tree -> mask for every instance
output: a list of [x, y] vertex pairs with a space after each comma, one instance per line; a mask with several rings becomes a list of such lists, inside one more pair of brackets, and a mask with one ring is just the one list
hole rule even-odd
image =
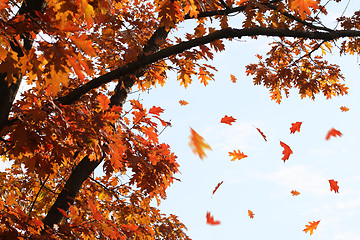
[[[247, 65], [247, 74], [253, 76], [255, 85], [263, 85], [269, 89], [272, 99], [280, 103], [283, 96], [289, 94], [290, 89], [298, 89], [300, 96], [313, 98], [321, 92], [328, 98], [348, 93], [339, 67], [326, 61], [322, 55], [337, 45], [341, 54], [358, 54], [359, 19], [360, 13], [356, 12], [350, 17], [338, 17], [339, 29], [331, 29], [322, 25], [321, 16], [326, 15], [326, 6], [312, 0], [183, 1], [109, 1], [105, 0], [57, 1], [30, 0], [22, 1], [12, 0], [1, 3], [0, 99], [1, 156], [11, 163], [11, 168], [1, 173], [0, 230], [2, 238], [41, 238], [48, 239], [81, 238], [188, 239], [184, 226], [174, 215], [166, 216], [151, 204], [154, 199], [158, 201], [166, 197], [166, 188], [175, 180], [174, 175], [178, 170], [176, 159], [169, 146], [158, 141], [159, 130], [170, 124], [160, 117], [163, 110], [157, 106], [146, 110], [138, 100], [129, 100], [131, 109], [126, 109], [124, 105], [131, 89], [147, 90], [151, 87], [166, 84], [167, 71], [177, 71], [179, 83], [186, 88], [196, 76], [205, 86], [213, 79], [214, 67], [205, 62], [214, 57], [214, 52], [226, 50], [223, 41], [250, 37], [255, 40], [261, 36], [277, 37], [265, 58], [259, 55], [259, 63]], [[196, 26], [182, 34], [179, 25], [192, 21]], [[19, 100], [15, 100], [21, 82], [30, 88], [23, 92]], [[104, 168], [102, 177], [93, 177], [92, 172], [100, 165]], [[230, 23], [232, 18], [238, 17], [237, 13], [242, 13], [241, 25]]]

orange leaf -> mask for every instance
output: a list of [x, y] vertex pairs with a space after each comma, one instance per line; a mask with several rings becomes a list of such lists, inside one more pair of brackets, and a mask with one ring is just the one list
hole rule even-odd
[[234, 83], [236, 83], [237, 80], [235, 76], [234, 75], [230, 75], [231, 81]]
[[101, 94], [97, 96], [97, 100], [99, 101], [99, 106], [100, 104], [101, 109], [105, 110], [104, 111], [108, 109], [109, 107], [110, 100], [105, 95]]
[[233, 125], [231, 124], [237, 120], [231, 116], [229, 117], [230, 116], [224, 115], [226, 116], [221, 119], [221, 123], [225, 123], [231, 125]]
[[291, 193], [293, 196], [296, 196], [300, 194], [298, 191], [294, 190], [292, 190]]
[[332, 189], [335, 193], [339, 193], [338, 191], [339, 187], [338, 184], [337, 186], [338, 181], [334, 181], [332, 178], [330, 181], [329, 179], [330, 187], [330, 191], [332, 191]]
[[344, 106], [342, 106], [341, 108], [340, 106], [340, 110], [343, 112], [345, 112], [349, 111], [349, 108], [348, 108]]
[[198, 133], [191, 128], [190, 129], [191, 133], [190, 136], [190, 140], [189, 144], [192, 149], [194, 153], [199, 155], [200, 159], [202, 159], [207, 156], [206, 155], [204, 151], [205, 149], [212, 150], [211, 148]]
[[179, 103], [181, 106], [184, 106], [188, 104], [188, 102], [183, 100], [180, 100]]
[[257, 130], [261, 135], [266, 142], [267, 140], [265, 134], [258, 128], [256, 128]]
[[222, 184], [224, 182], [222, 181], [220, 182], [219, 182], [213, 191], [212, 194], [214, 194]]
[[294, 134], [296, 131], [300, 132], [300, 129], [302, 122], [298, 122], [290, 124], [292, 125], [290, 129], [291, 130], [290, 134]]
[[154, 114], [159, 116], [160, 114], [160, 113], [164, 112], [164, 109], [160, 108], [162, 107], [157, 107], [153, 106], [149, 111], [150, 114]]
[[237, 153], [235, 149], [233, 152], [229, 152], [229, 156], [230, 156], [234, 157], [231, 159], [231, 161], [240, 160], [244, 158], [248, 157], [248, 156], [238, 150], [238, 151]]
[[280, 145], [284, 148], [284, 151], [282, 152], [284, 155], [282, 159], [283, 161], [284, 159], [284, 162], [289, 159], [289, 157], [292, 153], [293, 155], [293, 152], [290, 147], [286, 144], [280, 141]]
[[92, 46], [92, 41], [90, 40], [86, 40], [87, 38], [88, 37], [84, 34], [79, 37], [75, 36], [71, 36], [69, 37], [75, 44], [78, 47], [84, 52], [90, 56], [94, 57], [96, 56], [96, 52], [94, 48]]
[[254, 213], [250, 210], [248, 210], [248, 213], [249, 217], [253, 219], [254, 215]]
[[100, 220], [102, 218], [101, 213], [97, 210], [96, 206], [90, 198], [89, 201], [89, 205], [93, 214], [93, 216], [95, 220]]
[[335, 137], [339, 136], [340, 138], [342, 135], [343, 134], [339, 131], [333, 128], [329, 130], [325, 138], [327, 140], [329, 140], [331, 136]]
[[319, 8], [318, 1], [314, 0], [292, 0], [290, 3], [290, 8], [295, 11], [299, 13], [302, 19], [306, 19], [306, 15], [310, 15], [311, 14], [310, 7], [314, 9], [314, 10]]
[[68, 215], [65, 210], [61, 209], [62, 208], [57, 208], [57, 209], [64, 217], [68, 217]]
[[206, 217], [206, 223], [210, 225], [219, 225], [220, 223], [220, 221], [218, 220], [215, 221], [213, 215], [212, 217], [210, 212], [207, 212]]
[[321, 220], [317, 221], [309, 222], [309, 225], [305, 225], [306, 228], [302, 231], [305, 231], [306, 234], [309, 230], [310, 231], [310, 235], [312, 235], [314, 230], [316, 230], [317, 227], [320, 221]]

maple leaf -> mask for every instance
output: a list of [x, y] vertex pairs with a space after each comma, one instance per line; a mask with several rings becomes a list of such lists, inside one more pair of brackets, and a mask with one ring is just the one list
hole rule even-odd
[[188, 102], [183, 100], [180, 100], [179, 103], [181, 106], [184, 106], [188, 104]]
[[224, 123], [226, 124], [233, 125], [231, 124], [237, 120], [231, 116], [224, 115], [226, 116], [222, 118], [220, 123]]
[[337, 136], [341, 137], [342, 135], [343, 134], [339, 131], [333, 128], [331, 129], [330, 129], [326, 135], [325, 139], [328, 140], [329, 140], [331, 136], [333, 137], [337, 137]]
[[312, 235], [314, 230], [316, 230], [317, 227], [320, 221], [321, 220], [317, 221], [309, 222], [309, 224], [304, 226], [307, 227], [303, 230], [306, 234], [309, 230], [310, 231], [310, 235]]
[[206, 217], [206, 223], [210, 225], [219, 225], [221, 222], [218, 220], [215, 221], [213, 215], [212, 217], [210, 212], [207, 212]]
[[237, 153], [235, 149], [233, 152], [229, 152], [229, 156], [230, 156], [234, 157], [231, 159], [231, 161], [240, 160], [244, 158], [248, 157], [248, 156], [238, 150], [238, 151]]
[[195, 131], [191, 128], [190, 127], [190, 132], [191, 132], [190, 136], [190, 140], [189, 144], [192, 149], [194, 153], [199, 155], [200, 159], [202, 159], [207, 156], [206, 155], [204, 151], [205, 149], [212, 150], [210, 146], [205, 142], [203, 137], [201, 136]]
[[254, 215], [254, 213], [250, 210], [248, 210], [248, 214], [251, 219], [253, 219]]
[[338, 192], [339, 186], [336, 184], [339, 182], [332, 179], [330, 181], [329, 179], [330, 187], [330, 191], [334, 191], [336, 193], [340, 193]]
[[293, 196], [296, 196], [300, 194], [301, 193], [295, 190], [292, 190], [291, 193]]
[[256, 128], [257, 130], [261, 135], [266, 142], [267, 140], [265, 134], [258, 128]]
[[343, 112], [345, 112], [349, 111], [349, 108], [348, 108], [344, 106], [342, 106], [341, 108], [340, 106], [340, 110]]
[[300, 132], [300, 129], [302, 122], [295, 122], [297, 123], [292, 123], [291, 126], [290, 130], [290, 134], [294, 134], [296, 131]]
[[157, 107], [153, 106], [149, 111], [150, 114], [153, 114], [159, 116], [160, 114], [160, 113], [164, 112], [164, 109], [160, 108], [162, 107]]
[[237, 80], [235, 76], [234, 75], [230, 75], [231, 81], [234, 83], [236, 83]]
[[306, 18], [306, 15], [310, 15], [311, 14], [310, 7], [314, 9], [319, 9], [319, 5], [318, 1], [314, 0], [292, 0], [290, 3], [290, 8], [300, 14], [301, 18], [304, 19]]
[[212, 193], [213, 196], [214, 194], [223, 183], [223, 181], [222, 181], [218, 183]]
[[281, 141], [280, 140], [280, 144], [284, 149], [284, 151], [282, 152], [284, 155], [282, 159], [283, 161], [284, 159], [284, 162], [289, 159], [289, 157], [292, 153], [293, 155], [293, 152], [289, 146]]

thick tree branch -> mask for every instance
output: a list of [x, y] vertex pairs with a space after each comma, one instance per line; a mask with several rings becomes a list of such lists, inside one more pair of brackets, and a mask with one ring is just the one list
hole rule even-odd
[[131, 62], [110, 72], [92, 80], [85, 84], [75, 89], [67, 95], [64, 96], [57, 99], [61, 104], [68, 105], [76, 101], [83, 95], [93, 89], [126, 75], [133, 74], [140, 69], [144, 68], [146, 65], [154, 63], [160, 60], [198, 46], [210, 43], [220, 39], [233, 38], [238, 38], [255, 36], [288, 37], [308, 39], [314, 39], [325, 40], [327, 41], [345, 37], [356, 37], [360, 36], [360, 31], [354, 30], [341, 30], [329, 32], [314, 32], [296, 31], [285, 29], [278, 29], [257, 27], [255, 28], [237, 29], [229, 28], [216, 31], [205, 36], [190, 40], [164, 49], [149, 55], [142, 55], [137, 61]]

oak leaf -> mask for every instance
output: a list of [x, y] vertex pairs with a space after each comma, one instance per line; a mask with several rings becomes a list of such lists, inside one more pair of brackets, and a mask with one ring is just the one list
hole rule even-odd
[[338, 183], [339, 182], [332, 179], [330, 181], [329, 179], [330, 187], [330, 191], [334, 191], [336, 193], [340, 193], [338, 192], [339, 186], [337, 185]]
[[160, 114], [160, 113], [164, 112], [164, 109], [160, 108], [162, 107], [157, 107], [153, 106], [149, 111], [150, 114], [153, 114], [159, 116]]
[[220, 221], [218, 220], [214, 220], [214, 217], [210, 215], [212, 214], [209, 212], [207, 212], [206, 217], [206, 223], [210, 225], [219, 225], [220, 223]]
[[282, 159], [283, 161], [284, 159], [284, 162], [289, 159], [289, 157], [292, 153], [293, 155], [293, 152], [289, 146], [281, 141], [280, 140], [280, 144], [284, 149], [282, 153], [284, 154], [284, 155]]
[[212, 193], [213, 196], [214, 194], [223, 183], [223, 181], [222, 181], [218, 183]]
[[300, 129], [302, 122], [295, 122], [297, 123], [292, 123], [291, 126], [290, 130], [290, 134], [294, 134], [296, 131], [299, 132], [300, 132]]
[[237, 82], [237, 78], [233, 75], [230, 75], [231, 80], [234, 84], [235, 83]]
[[107, 96], [106, 96], [102, 94], [101, 94], [97, 96], [97, 100], [99, 101], [99, 105], [101, 108], [101, 109], [105, 111], [106, 110], [110, 107], [109, 106], [110, 101]]
[[329, 137], [337, 137], [337, 136], [341, 137], [342, 135], [343, 134], [339, 131], [333, 128], [331, 129], [330, 129], [326, 135], [325, 139], [328, 140], [331, 138]]
[[320, 221], [321, 220], [317, 221], [309, 222], [309, 224], [304, 226], [307, 227], [302, 231], [305, 231], [306, 234], [309, 230], [310, 234], [311, 235], [312, 235], [314, 230], [316, 230], [317, 227]]
[[349, 111], [349, 108], [345, 107], [347, 106], [342, 106], [341, 108], [340, 106], [340, 110], [343, 112], [345, 112]]
[[257, 130], [261, 135], [266, 142], [267, 140], [266, 135], [258, 128], [256, 128]]
[[194, 153], [199, 155], [200, 159], [202, 159], [207, 156], [206, 155], [204, 151], [204, 150], [209, 149], [207, 150], [212, 150], [210, 146], [205, 142], [203, 137], [201, 136], [195, 131], [191, 128], [190, 127], [190, 132], [191, 132], [190, 136], [190, 140], [189, 144], [192, 149]]
[[300, 14], [301, 18], [304, 19], [306, 18], [306, 15], [310, 15], [311, 14], [310, 7], [314, 9], [319, 9], [319, 5], [318, 1], [314, 0], [292, 0], [290, 3], [290, 8]]
[[292, 196], [296, 196], [300, 194], [301, 193], [295, 190], [292, 190], [291, 192]]
[[229, 152], [229, 156], [230, 156], [234, 157], [231, 159], [231, 161], [240, 160], [249, 156], [245, 155], [242, 151], [241, 153], [239, 149], [236, 153], [236, 150], [232, 151], [234, 152]]
[[251, 219], [253, 219], [254, 215], [254, 213], [250, 210], [248, 210], [248, 214]]
[[237, 120], [231, 116], [224, 115], [226, 116], [222, 118], [220, 123], [224, 123], [226, 124], [233, 125], [231, 124]]
[[184, 100], [180, 100], [179, 103], [181, 106], [184, 106], [188, 104], [188, 102]]

